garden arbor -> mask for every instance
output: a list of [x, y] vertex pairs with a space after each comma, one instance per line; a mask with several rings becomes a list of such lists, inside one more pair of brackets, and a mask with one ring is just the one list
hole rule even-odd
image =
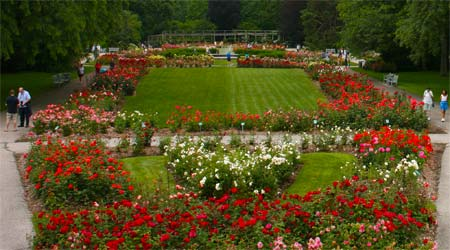
[[161, 34], [148, 36], [147, 43], [151, 45], [157, 44], [161, 44], [166, 42], [173, 43], [196, 42], [209, 42], [222, 41], [245, 42], [255, 42], [280, 41], [280, 32], [277, 30], [199, 30], [201, 31], [183, 32], [166, 32], [166, 31]]

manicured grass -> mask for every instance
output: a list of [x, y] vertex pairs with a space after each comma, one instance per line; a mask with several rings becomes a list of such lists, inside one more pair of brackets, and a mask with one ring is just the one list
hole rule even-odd
[[131, 172], [132, 181], [134, 185], [139, 191], [144, 192], [153, 192], [157, 187], [161, 190], [172, 190], [174, 186], [174, 181], [172, 176], [167, 170], [165, 165], [166, 161], [166, 157], [162, 156], [151, 156], [149, 157], [140, 157], [126, 158], [121, 160], [124, 164], [125, 169]]
[[[304, 195], [309, 191], [317, 190], [319, 188], [324, 188], [332, 184], [333, 181], [337, 180], [341, 180], [344, 175], [348, 177], [352, 174], [350, 169], [345, 168], [346, 162], [353, 162], [355, 159], [353, 155], [341, 153], [310, 153], [301, 155], [301, 161], [303, 165], [297, 176], [296, 181], [287, 189], [287, 193]], [[344, 167], [342, 170], [341, 167]]]
[[160, 125], [164, 124], [170, 114], [175, 110], [175, 105], [190, 105], [202, 111], [213, 110], [224, 112], [234, 112], [238, 111], [256, 113], [262, 113], [270, 109], [294, 107], [306, 110], [313, 110], [317, 108], [317, 99], [326, 100], [318, 88], [314, 86], [304, 71], [297, 69], [270, 69], [250, 68], [215, 67], [211, 68], [168, 68], [154, 69], [139, 82], [135, 96], [125, 98], [125, 110], [138, 110], [144, 112], [159, 112]]
[[[450, 82], [449, 77], [444, 77], [439, 75], [439, 72], [435, 71], [421, 71], [417, 72], [398, 72], [399, 78], [398, 88], [399, 88], [415, 95], [422, 96], [425, 88], [430, 87], [433, 91], [435, 95], [435, 101], [439, 101], [438, 96], [440, 96], [442, 89], [446, 89], [448, 93]], [[383, 81], [385, 73], [382, 73], [366, 70], [359, 68], [351, 68], [355, 71], [367, 74], [371, 77], [381, 81]]]

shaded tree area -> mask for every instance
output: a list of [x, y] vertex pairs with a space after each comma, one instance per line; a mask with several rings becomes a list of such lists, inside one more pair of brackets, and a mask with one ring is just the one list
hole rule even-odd
[[401, 17], [397, 23], [397, 28], [395, 35], [401, 45], [411, 49], [410, 58], [424, 70], [436, 65], [440, 65], [440, 73], [444, 76], [448, 76], [449, 66], [449, 15], [450, 3], [445, 1], [409, 1], [404, 8], [401, 14]]
[[337, 0], [321, 1], [309, 0], [305, 9], [301, 13], [301, 17], [300, 21], [304, 31], [305, 45], [312, 49], [336, 48], [339, 40], [339, 30], [342, 25], [339, 19], [339, 14], [336, 7], [337, 5]]
[[300, 21], [300, 14], [302, 10], [306, 8], [307, 2], [302, 0], [303, 1], [297, 0], [282, 0], [280, 10], [280, 25], [279, 27], [282, 37], [292, 45], [298, 44], [302, 44], [304, 41], [304, 35], [303, 26]]
[[365, 0], [361, 1], [343, 0], [338, 3], [337, 8], [339, 13], [339, 17], [343, 24], [340, 34], [340, 40], [342, 44], [356, 54], [366, 51], [372, 50], [380, 53], [384, 61], [395, 65], [400, 69], [411, 69], [415, 66], [408, 58], [410, 51], [399, 44], [395, 39], [395, 32], [397, 28], [396, 24], [400, 17], [400, 13], [405, 5], [405, 1], [373, 1]]
[[225, 0], [221, 1], [213, 0], [208, 0], [208, 9], [207, 16], [210, 21], [216, 25], [218, 30], [230, 30], [234, 29], [239, 25], [241, 16], [240, 15], [240, 8], [241, 4], [240, 0]]
[[111, 40], [110, 34], [120, 26], [124, 12], [125, 2], [121, 1], [106, 1], [102, 0], [77, 2], [73, 1], [1, 1], [1, 52], [2, 70], [16, 70], [33, 69], [46, 71], [68, 69], [73, 63], [78, 58], [90, 48], [95, 43]]
[[280, 18], [280, 12], [281, 0], [261, 0], [257, 1], [251, 0], [241, 0], [241, 8], [240, 13], [241, 17], [241, 21], [238, 27], [239, 29], [252, 30], [277, 30], [279, 26]]

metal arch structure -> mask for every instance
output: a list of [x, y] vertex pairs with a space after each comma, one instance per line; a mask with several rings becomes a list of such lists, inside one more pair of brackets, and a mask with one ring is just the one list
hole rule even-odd
[[276, 30], [199, 30], [201, 31], [183, 32], [164, 32], [160, 34], [148, 36], [147, 41], [147, 45], [151, 45], [167, 43], [184, 43], [207, 42], [223, 41], [236, 42], [279, 42], [281, 37], [280, 31]]

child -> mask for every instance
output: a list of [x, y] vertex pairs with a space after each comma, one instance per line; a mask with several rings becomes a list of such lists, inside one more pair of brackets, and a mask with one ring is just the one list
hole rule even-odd
[[448, 94], [446, 90], [443, 90], [441, 96], [440, 106], [442, 117], [441, 121], [444, 122], [445, 122], [445, 117], [446, 111], [448, 108]]
[[433, 93], [430, 88], [427, 88], [424, 92], [423, 96], [424, 108], [425, 112], [427, 113], [428, 119], [429, 120], [431, 120], [430, 115], [431, 114], [429, 114], [433, 104]]

